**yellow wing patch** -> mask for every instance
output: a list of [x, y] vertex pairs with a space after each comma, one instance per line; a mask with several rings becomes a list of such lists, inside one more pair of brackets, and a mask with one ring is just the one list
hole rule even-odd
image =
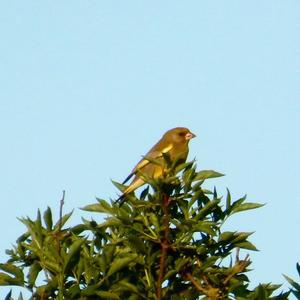
[[171, 145], [170, 143], [168, 146], [164, 148], [161, 152], [164, 153], [166, 153], [170, 151], [173, 147], [172, 143]]
[[174, 145], [170, 144], [167, 146], [159, 152], [158, 153], [157, 155], [151, 155], [151, 153], [148, 153], [135, 167], [133, 172], [135, 173], [138, 172], [136, 171], [141, 169], [148, 164], [151, 161], [147, 160], [147, 157], [156, 159], [162, 157], [162, 155], [170, 151], [173, 147], [173, 146]]

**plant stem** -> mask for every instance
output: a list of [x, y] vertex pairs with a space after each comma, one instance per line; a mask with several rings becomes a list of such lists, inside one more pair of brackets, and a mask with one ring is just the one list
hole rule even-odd
[[161, 252], [159, 269], [159, 273], [157, 285], [157, 299], [160, 300], [162, 299], [162, 285], [165, 272], [165, 263], [167, 255], [168, 250], [170, 246], [169, 243], [169, 239], [168, 239], [170, 227], [169, 226], [170, 217], [168, 208], [170, 203], [170, 197], [164, 193], [163, 198], [162, 204], [163, 216], [163, 236], [161, 240]]

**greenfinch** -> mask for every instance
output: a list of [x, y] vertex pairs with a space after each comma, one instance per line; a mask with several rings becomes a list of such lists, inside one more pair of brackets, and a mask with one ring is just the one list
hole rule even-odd
[[[181, 163], [185, 162], [189, 151], [188, 145], [190, 140], [196, 136], [188, 129], [184, 127], [177, 127], [167, 131], [162, 137], [137, 164], [129, 175], [124, 181], [123, 184], [124, 184], [134, 176], [133, 180], [126, 188], [121, 196], [117, 199], [121, 205], [124, 201], [127, 195], [144, 184], [146, 184], [141, 175], [144, 174], [155, 179], [163, 175], [164, 171], [164, 154], [167, 154], [171, 162], [176, 162]], [[157, 163], [152, 160], [160, 161], [162, 163]]]

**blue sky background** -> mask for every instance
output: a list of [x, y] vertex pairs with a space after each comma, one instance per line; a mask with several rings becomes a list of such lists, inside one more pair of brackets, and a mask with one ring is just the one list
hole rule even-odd
[[[222, 194], [228, 187], [235, 198], [248, 194], [248, 201], [266, 203], [263, 208], [233, 217], [227, 228], [243, 231], [256, 231], [250, 240], [262, 251], [250, 254], [253, 262], [249, 276], [253, 283], [266, 282], [283, 283], [282, 273], [297, 278], [295, 265], [300, 259], [299, 219], [300, 209], [299, 175], [300, 76], [300, 0], [235, 1], [29, 1], [8, 1], [0, 3], [0, 32], [1, 38], [0, 57], [0, 131], [1, 137], [0, 160], [0, 197], [1, 201], [0, 222], [2, 230], [0, 242], [0, 261], [6, 260], [5, 251], [25, 229], [16, 217], [25, 216], [35, 217], [38, 207], [43, 211], [49, 205], [57, 215], [62, 190], [66, 190], [65, 211], [75, 210], [71, 225], [80, 222], [81, 216], [90, 216], [77, 208], [94, 202], [95, 196], [107, 199], [116, 197], [117, 192], [110, 180], [122, 181], [135, 164], [161, 136], [167, 130], [176, 126], [188, 126], [197, 136], [190, 145], [190, 159], [196, 157], [199, 169], [213, 169], [225, 173], [226, 177], [207, 182], [206, 187], [216, 186]], [[0, 295], [5, 295], [9, 288], [0, 288]]]

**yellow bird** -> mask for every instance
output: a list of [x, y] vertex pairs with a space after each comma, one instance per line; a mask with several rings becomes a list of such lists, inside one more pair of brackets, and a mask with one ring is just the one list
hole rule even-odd
[[140, 174], [144, 174], [150, 177], [159, 178], [163, 174], [164, 170], [163, 160], [161, 164], [154, 163], [151, 159], [163, 159], [163, 154], [168, 154], [172, 162], [176, 161], [179, 163], [185, 162], [189, 151], [188, 145], [190, 140], [196, 136], [188, 129], [184, 127], [177, 127], [167, 131], [162, 137], [149, 151], [139, 162], [128, 176], [123, 183], [124, 184], [131, 178], [134, 176], [133, 180], [128, 187], [124, 190], [122, 194], [117, 201], [124, 202], [126, 195], [132, 192], [139, 187], [146, 183], [141, 177]]

